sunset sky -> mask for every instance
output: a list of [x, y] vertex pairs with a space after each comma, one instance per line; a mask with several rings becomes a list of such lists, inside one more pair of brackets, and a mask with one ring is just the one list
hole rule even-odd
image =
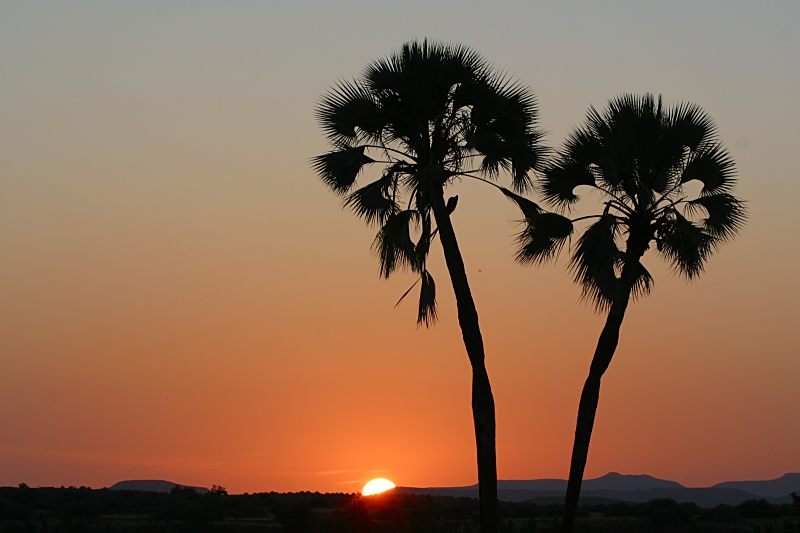
[[[617, 354], [605, 379], [586, 475], [645, 473], [695, 485], [800, 472], [800, 353], [798, 349], [800, 142], [799, 2], [429, 2], [200, 2], [19, 2], [0, 4], [0, 484], [108, 486], [121, 479], [157, 478], [198, 485], [222, 484], [231, 492], [281, 490], [353, 491], [376, 475], [414, 486], [471, 484], [476, 481], [469, 370], [439, 249], [432, 266], [440, 287], [440, 322], [430, 330], [416, 327], [414, 301], [392, 307], [415, 277], [404, 273], [382, 281], [370, 246], [374, 233], [342, 206], [313, 173], [308, 160], [327, 148], [313, 112], [320, 95], [338, 79], [356, 77], [365, 65], [416, 37], [465, 43], [536, 92], [547, 144], [557, 147], [587, 111], [623, 92], [660, 92], [669, 103], [691, 99], [712, 114], [739, 170], [738, 194], [748, 201], [750, 220], [742, 234], [713, 257], [705, 274], [690, 285], [652, 255], [645, 258], [656, 282], [652, 296], [630, 307]], [[517, 212], [495, 190], [462, 182], [454, 220], [478, 307], [497, 406], [499, 477], [507, 479], [566, 477], [578, 397], [603, 319], [580, 300], [563, 260], [541, 268], [521, 267], [512, 261]]]

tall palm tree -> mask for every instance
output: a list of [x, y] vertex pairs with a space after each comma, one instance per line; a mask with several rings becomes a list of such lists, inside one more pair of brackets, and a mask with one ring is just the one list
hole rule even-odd
[[[313, 159], [313, 166], [324, 182], [360, 217], [379, 228], [372, 247], [380, 259], [380, 275], [387, 277], [400, 267], [416, 272], [420, 286], [417, 321], [427, 326], [436, 321], [436, 285], [426, 265], [432, 241], [438, 236], [456, 299], [459, 323], [472, 371], [472, 406], [477, 452], [481, 531], [494, 532], [497, 527], [497, 489], [494, 400], [485, 364], [484, 347], [477, 314], [451, 218], [458, 197], [445, 198], [445, 189], [461, 178], [496, 179], [501, 171], [509, 174], [513, 190], [526, 191], [531, 185], [530, 172], [542, 164], [541, 132], [536, 128], [537, 111], [532, 93], [526, 87], [493, 72], [489, 64], [468, 47], [425, 42], [407, 42], [400, 51], [368, 65], [359, 79], [338, 83], [320, 102], [316, 115], [332, 146], [332, 150]], [[366, 185], [355, 185], [360, 172], [376, 167], [380, 168]]]
[[555, 257], [574, 232], [575, 221], [592, 221], [581, 231], [572, 250], [571, 267], [584, 297], [607, 315], [580, 398], [562, 526], [562, 532], [572, 532], [598, 402], [601, 380], [615, 353], [624, 316], [630, 300], [649, 294], [654, 280], [640, 261], [652, 245], [677, 271], [691, 280], [700, 274], [710, 254], [739, 231], [746, 219], [743, 203], [731, 194], [735, 184], [734, 161], [717, 140], [716, 127], [706, 113], [694, 104], [682, 104], [665, 110], [661, 100], [647, 94], [643, 96], [625, 95], [612, 100], [602, 114], [591, 107], [585, 125], [573, 131], [552, 164], [545, 171], [540, 190], [546, 202], [562, 210], [571, 207], [580, 199], [573, 191], [581, 185], [594, 189], [604, 200], [601, 213], [571, 219], [543, 210], [537, 205], [516, 195], [510, 195], [523, 210], [527, 223], [520, 236], [517, 260], [534, 264]]

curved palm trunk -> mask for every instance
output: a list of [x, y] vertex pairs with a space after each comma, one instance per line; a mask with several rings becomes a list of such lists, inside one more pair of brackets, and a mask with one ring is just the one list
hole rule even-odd
[[447, 266], [456, 298], [459, 324], [462, 332], [463, 341], [472, 367], [472, 408], [477, 451], [481, 533], [495, 533], [497, 529], [497, 479], [495, 438], [496, 430], [494, 401], [487, 371], [485, 365], [485, 356], [476, 307], [469, 286], [464, 264], [451, 221], [445, 205], [443, 194], [440, 189], [432, 199], [432, 205]]
[[561, 533], [569, 533], [573, 531], [582, 482], [588, 455], [590, 441], [599, 399], [601, 380], [610, 363], [618, 344], [619, 334], [630, 295], [626, 294], [613, 302], [597, 344], [588, 376], [585, 382], [580, 399], [565, 502], [564, 513], [561, 529]]

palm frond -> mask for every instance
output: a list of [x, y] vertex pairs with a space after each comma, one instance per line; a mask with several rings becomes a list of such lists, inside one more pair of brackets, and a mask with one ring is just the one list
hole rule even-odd
[[411, 292], [414, 288], [415, 286], [421, 282], [421, 277], [418, 277], [414, 282], [400, 297], [395, 304], [394, 307], [397, 308], [402, 302]]
[[508, 168], [507, 154], [504, 152], [505, 148], [504, 141], [500, 135], [490, 130], [477, 129], [471, 138], [472, 148], [483, 155], [481, 162], [481, 171], [486, 174], [491, 178], [496, 178], [502, 168]]
[[704, 231], [715, 238], [723, 241], [731, 238], [740, 231], [747, 219], [746, 211], [743, 202], [728, 193], [715, 193], [686, 202], [688, 214], [696, 215], [699, 208], [708, 215], [703, 221], [702, 227]]
[[540, 215], [543, 211], [538, 204], [526, 198], [515, 193], [504, 187], [499, 187], [502, 193], [510, 200], [516, 204], [526, 219], [531, 219]]
[[312, 158], [312, 167], [324, 182], [337, 194], [344, 194], [351, 189], [358, 175], [364, 166], [376, 161], [365, 154], [365, 146], [349, 146], [345, 144], [337, 144], [337, 149]]
[[423, 324], [429, 328], [437, 319], [436, 285], [433, 278], [427, 270], [422, 270], [420, 277], [421, 281], [419, 299], [417, 321], [419, 325]]
[[385, 123], [385, 116], [380, 109], [376, 100], [368, 88], [356, 81], [341, 81], [323, 96], [317, 107], [316, 114], [317, 120], [329, 138], [333, 142], [345, 142], [355, 140], [358, 136], [359, 130], [371, 137], [378, 136]]
[[716, 134], [717, 127], [711, 117], [701, 108], [695, 104], [689, 102], [680, 104], [674, 108], [670, 114], [669, 119], [671, 134], [676, 141], [694, 151], [707, 142], [712, 141]]
[[612, 114], [612, 102], [604, 113], [591, 106], [588, 111], [585, 126], [576, 130], [568, 139], [564, 153], [577, 163], [588, 168], [596, 169], [596, 178], [602, 187], [615, 193], [624, 193], [631, 194], [631, 186], [635, 171], [635, 150], [637, 143], [637, 134], [631, 126], [630, 113], [623, 113], [618, 108], [622, 108], [622, 103], [618, 101], [615, 104], [619, 116]]
[[518, 206], [524, 217], [525, 227], [517, 236], [517, 249], [516, 260], [524, 264], [544, 262], [556, 256], [572, 234], [573, 226], [571, 220], [559, 214], [547, 212], [541, 209], [536, 203], [505, 188], [499, 187], [504, 195]]
[[581, 126], [569, 133], [563, 149], [560, 153], [561, 161], [565, 163], [569, 162], [587, 168], [591, 166], [602, 167], [604, 161], [607, 157], [605, 141], [610, 135], [610, 128], [595, 108], [590, 107], [588, 116], [594, 123], [594, 127]]
[[538, 121], [538, 105], [534, 94], [527, 86], [505, 74], [490, 76], [486, 81], [486, 96], [475, 104], [477, 110], [491, 121], [481, 121], [483, 127], [490, 127], [508, 141], [512, 140], [517, 137], [533, 131]]
[[627, 268], [631, 270], [631, 280], [630, 285], [631, 295], [635, 300], [643, 297], [649, 295], [653, 287], [654, 281], [650, 273], [638, 259], [635, 263], [626, 265]]
[[617, 248], [616, 240], [618, 225], [616, 218], [610, 215], [605, 215], [586, 228], [574, 248], [570, 264], [574, 274], [574, 279], [582, 288], [582, 298], [590, 302], [599, 310], [606, 309], [615, 297], [619, 287], [619, 281], [615, 272], [615, 265], [621, 260], [622, 252]]
[[667, 258], [676, 270], [691, 279], [703, 272], [706, 261], [714, 249], [716, 239], [711, 235], [703, 231], [703, 228], [695, 224], [676, 211], [673, 211], [670, 217], [660, 221], [660, 225], [657, 235], [659, 249]]
[[345, 200], [345, 205], [353, 210], [356, 215], [362, 218], [369, 224], [379, 223], [383, 224], [390, 215], [399, 211], [399, 206], [392, 197], [391, 190], [396, 186], [397, 176], [392, 172], [386, 172], [381, 178], [351, 193]]
[[720, 144], [712, 144], [701, 148], [691, 156], [680, 178], [680, 182], [684, 183], [694, 180], [700, 180], [703, 184], [702, 195], [708, 195], [720, 192], [729, 192], [735, 184], [735, 167], [733, 159]]
[[531, 187], [531, 171], [542, 170], [548, 149], [540, 144], [544, 133], [538, 128], [538, 109], [535, 97], [529, 88], [504, 74], [491, 76], [482, 84], [472, 84], [459, 90], [464, 94], [459, 93], [455, 95], [460, 105], [467, 100], [471, 101], [472, 108], [470, 116], [474, 128], [469, 141], [472, 148], [484, 156], [481, 165], [482, 170], [490, 176], [496, 176], [502, 168], [510, 173], [514, 190], [523, 192]]
[[560, 209], [565, 209], [579, 200], [579, 196], [573, 192], [579, 185], [595, 185], [595, 177], [591, 170], [585, 165], [572, 158], [562, 158], [561, 161], [548, 167], [542, 178], [539, 189], [546, 202]]
[[571, 235], [573, 230], [572, 222], [568, 218], [556, 213], [543, 212], [532, 219], [528, 219], [525, 227], [517, 238], [518, 249], [516, 256], [516, 260], [523, 264], [542, 263], [555, 257], [559, 254]]
[[451, 88], [457, 84], [466, 83], [481, 75], [485, 67], [485, 63], [478, 54], [465, 46], [455, 46], [426, 40], [408, 42], [398, 51], [369, 65], [363, 73], [368, 87], [375, 93], [380, 95], [382, 105], [390, 114], [395, 132], [404, 136], [422, 132], [419, 127], [436, 119], [446, 107]]
[[416, 249], [411, 237], [411, 225], [417, 221], [419, 214], [413, 210], [406, 210], [390, 214], [377, 234], [373, 245], [373, 249], [380, 259], [380, 275], [386, 279], [398, 268], [407, 267], [414, 269], [416, 263]]
[[512, 187], [519, 192], [525, 192], [533, 188], [534, 171], [539, 172], [544, 170], [546, 163], [551, 153], [551, 149], [541, 143], [545, 133], [537, 130], [529, 133], [510, 145], [511, 171]]

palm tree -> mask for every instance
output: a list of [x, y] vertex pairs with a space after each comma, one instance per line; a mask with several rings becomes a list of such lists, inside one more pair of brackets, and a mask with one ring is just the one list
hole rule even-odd
[[573, 248], [570, 265], [584, 297], [607, 315], [580, 398], [562, 526], [562, 532], [572, 532], [598, 402], [601, 380], [615, 353], [624, 316], [630, 300], [649, 294], [654, 280], [640, 261], [652, 245], [681, 274], [692, 280], [701, 273], [707, 260], [719, 245], [733, 237], [747, 219], [742, 202], [731, 194], [735, 183], [734, 161], [716, 139], [716, 127], [706, 113], [694, 104], [682, 104], [666, 110], [661, 101], [648, 94], [643, 96], [625, 95], [612, 100], [603, 114], [591, 107], [585, 125], [573, 131], [555, 160], [546, 168], [540, 190], [546, 202], [562, 210], [573, 206], [579, 199], [574, 190], [581, 185], [594, 189], [603, 199], [602, 213], [571, 219], [545, 211], [535, 204], [516, 195], [510, 195], [524, 211], [527, 225], [520, 235], [517, 259], [525, 263], [536, 263], [555, 257], [574, 232], [574, 222], [592, 220], [582, 231]]
[[[417, 321], [429, 327], [437, 318], [435, 281], [426, 264], [432, 241], [438, 236], [456, 299], [459, 323], [472, 371], [472, 406], [477, 452], [481, 531], [494, 532], [497, 527], [497, 488], [494, 401], [484, 359], [484, 347], [477, 314], [451, 218], [458, 197], [445, 198], [445, 189], [461, 178], [496, 179], [501, 171], [510, 175], [512, 188], [519, 192], [531, 187], [530, 171], [540, 167], [543, 149], [538, 145], [542, 133], [536, 128], [537, 112], [533, 95], [524, 87], [502, 75], [493, 74], [491, 67], [475, 52], [464, 46], [422, 42], [405, 43], [400, 51], [368, 65], [359, 79], [339, 83], [322, 98], [317, 110], [318, 119], [333, 149], [313, 159], [313, 166], [323, 181], [360, 217], [379, 228], [372, 247], [380, 259], [380, 274], [385, 278], [401, 267], [416, 272], [420, 286]], [[366, 185], [355, 185], [360, 172], [376, 166], [380, 168]]]

